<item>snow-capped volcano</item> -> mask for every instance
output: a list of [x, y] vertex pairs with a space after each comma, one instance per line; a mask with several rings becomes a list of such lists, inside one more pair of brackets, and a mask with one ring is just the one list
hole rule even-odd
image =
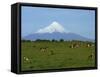
[[44, 28], [38, 30], [36, 33], [50, 33], [57, 32], [64, 33], [68, 33], [70, 31], [66, 31], [62, 25], [55, 21], [53, 22], [48, 26]]
[[89, 39], [80, 35], [70, 32], [67, 30], [65, 30], [65, 29], [62, 25], [55, 21], [53, 22], [48, 26], [40, 29], [36, 32], [32, 34], [26, 35], [28, 36], [23, 37], [23, 39], [28, 40], [35, 40], [39, 39], [44, 40], [52, 40], [53, 39], [58, 40], [62, 39], [67, 40], [75, 40], [88, 41], [94, 41], [91, 39]]

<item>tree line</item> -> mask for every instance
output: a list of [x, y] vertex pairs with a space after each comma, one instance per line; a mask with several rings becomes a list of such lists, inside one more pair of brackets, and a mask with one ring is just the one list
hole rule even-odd
[[82, 42], [80, 43], [84, 42], [83, 43], [85, 42], [89, 43], [93, 43], [95, 42], [86, 41], [74, 40], [66, 40], [62, 39], [58, 40], [53, 39], [51, 40], [43, 40], [45, 39], [41, 40], [43, 39], [31, 40], [27, 40], [23, 39], [20, 41], [25, 42], [33, 42], [31, 41], [36, 42]]
[[[34, 41], [37, 42], [63, 42], [64, 40], [65, 39], [56, 40], [54, 39], [50, 40], [46, 40], [38, 39]], [[25, 39], [21, 40], [23, 42], [32, 42], [32, 40], [23, 40]]]

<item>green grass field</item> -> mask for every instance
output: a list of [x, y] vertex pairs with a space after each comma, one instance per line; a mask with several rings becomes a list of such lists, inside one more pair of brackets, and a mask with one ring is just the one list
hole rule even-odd
[[[69, 68], [87, 67], [94, 67], [95, 65], [95, 49], [94, 45], [93, 47], [86, 47], [87, 43], [86, 45], [87, 42], [80, 42], [80, 47], [76, 48], [72, 48], [68, 47], [72, 44], [72, 42], [68, 42], [62, 41], [64, 42], [22, 42], [21, 45], [21, 69], [22, 71], [29, 70], [36, 70], [51, 69]], [[39, 49], [44, 47], [48, 47], [47, 48], [45, 51], [41, 51], [41, 49]], [[89, 54], [90, 55], [93, 53], [94, 54], [92, 58], [89, 58]], [[26, 60], [23, 58], [28, 58], [28, 60]]]

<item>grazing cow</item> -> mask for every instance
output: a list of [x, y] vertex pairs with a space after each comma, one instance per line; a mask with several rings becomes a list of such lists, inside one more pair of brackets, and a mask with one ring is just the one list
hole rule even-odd
[[77, 43], [70, 45], [70, 48], [79, 48], [80, 47], [79, 44], [75, 44]]
[[93, 47], [95, 45], [93, 44], [89, 44], [89, 43], [85, 46], [88, 47]]
[[48, 47], [41, 47], [40, 50], [42, 52], [46, 52]]
[[24, 57], [24, 62], [26, 62], [31, 63], [30, 59], [28, 57]]
[[88, 58], [89, 59], [93, 59], [94, 54], [93, 53], [89, 55]]
[[87, 47], [91, 47], [91, 44], [87, 44]]

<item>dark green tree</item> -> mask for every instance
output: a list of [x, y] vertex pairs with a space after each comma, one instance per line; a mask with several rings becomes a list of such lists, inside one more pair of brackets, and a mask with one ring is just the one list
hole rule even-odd
[[63, 42], [64, 40], [65, 39], [60, 39], [60, 42]]
[[57, 40], [53, 39], [52, 38], [52, 42], [57, 42]]

